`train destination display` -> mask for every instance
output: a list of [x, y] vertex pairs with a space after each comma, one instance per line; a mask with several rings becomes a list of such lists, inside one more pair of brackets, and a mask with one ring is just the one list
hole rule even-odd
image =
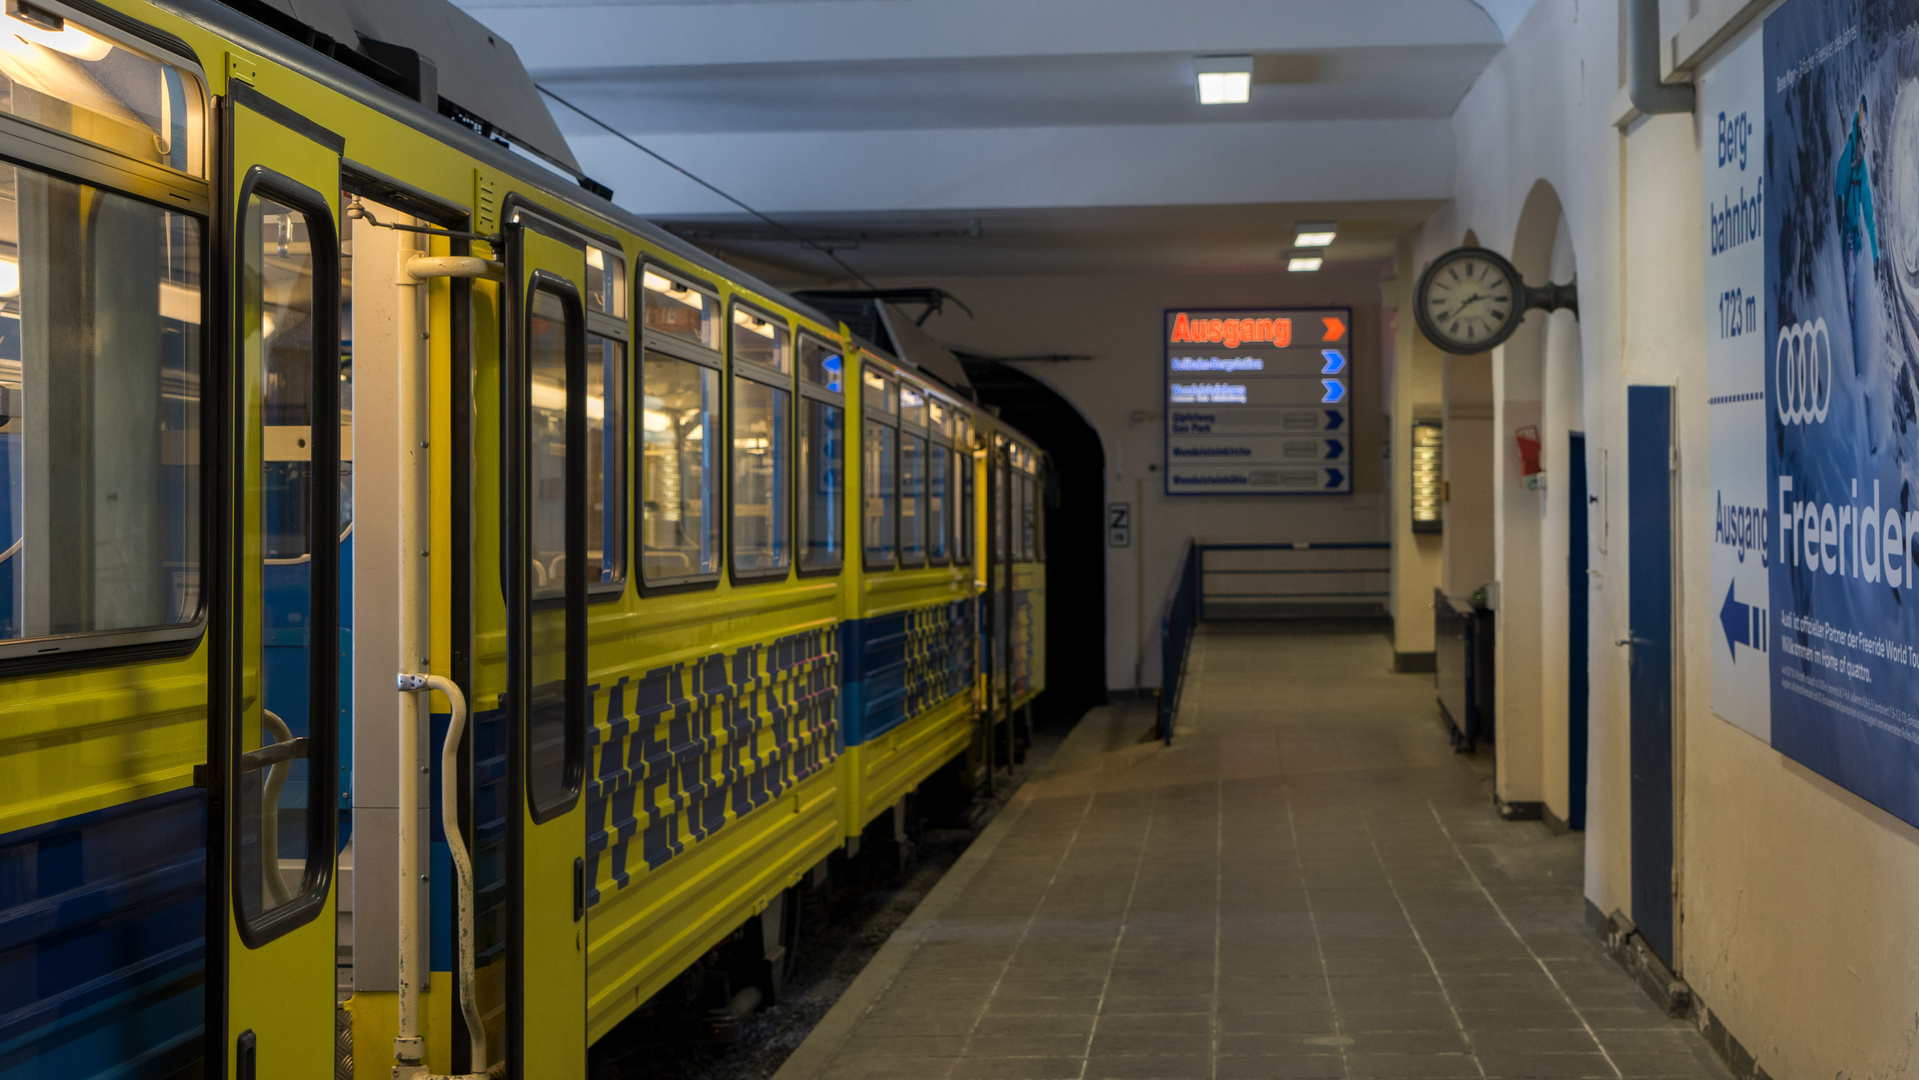
[[1175, 495], [1223, 495], [1349, 494], [1351, 490], [1351, 309], [1314, 309], [1177, 309], [1165, 311], [1165, 354], [1166, 492]]

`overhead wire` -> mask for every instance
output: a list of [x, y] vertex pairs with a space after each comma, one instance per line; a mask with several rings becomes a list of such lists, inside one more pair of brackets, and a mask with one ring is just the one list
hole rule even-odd
[[866, 277], [847, 263], [834, 251], [799, 233], [655, 151], [541, 84], [536, 83], [536, 88], [557, 102], [620, 140], [738, 207], [808, 248], [822, 254], [867, 288], [877, 291], [877, 287]]

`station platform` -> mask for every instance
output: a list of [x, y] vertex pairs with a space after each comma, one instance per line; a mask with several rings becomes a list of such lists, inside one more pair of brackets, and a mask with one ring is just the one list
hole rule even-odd
[[1390, 642], [1379, 634], [1282, 631], [1208, 625], [1196, 640], [1174, 745], [1154, 741], [1150, 707], [1106, 707], [1089, 714], [951, 871], [777, 1074], [777, 1080], [1236, 1078], [1726, 1078], [1697, 1031], [1665, 1016], [1607, 956], [1583, 920], [1581, 836], [1501, 819], [1492, 806], [1487, 756], [1455, 756], [1434, 706], [1431, 676], [1390, 673]]

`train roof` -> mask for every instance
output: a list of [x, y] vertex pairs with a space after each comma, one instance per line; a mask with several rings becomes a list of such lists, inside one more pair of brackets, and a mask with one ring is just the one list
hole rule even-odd
[[[652, 222], [612, 203], [607, 189], [584, 176], [512, 45], [445, 0], [409, 0], [383, 8], [368, 0], [149, 0], [152, 6], [198, 24], [320, 84], [376, 108], [435, 139], [453, 144], [503, 173], [518, 178], [585, 213], [595, 215], [711, 273], [831, 328], [843, 320], [706, 252]], [[884, 319], [885, 335], [897, 342], [903, 326], [914, 331], [904, 348], [875, 347], [860, 334], [861, 344], [948, 387], [962, 397], [971, 397], [970, 383], [955, 355], [897, 312]], [[556, 183], [555, 175], [488, 136], [490, 132], [576, 176], [579, 187]], [[123, 25], [128, 17], [87, 0], [60, 1]], [[431, 62], [408, 73], [408, 51]], [[468, 95], [463, 102], [432, 92], [435, 86]], [[355, 34], [357, 48], [332, 32]], [[417, 46], [431, 44], [448, 63]], [[317, 18], [332, 30], [307, 22]]]
[[[595, 215], [717, 276], [761, 294], [826, 326], [837, 327], [837, 320], [783, 291], [709, 254], [651, 222], [616, 205], [598, 191], [564, 184], [551, 172], [485, 135], [465, 120], [491, 118], [451, 115], [404, 92], [381, 71], [370, 70], [361, 52], [339, 48], [337, 40], [314, 28], [304, 37], [292, 15], [254, 0], [150, 0], [153, 7], [200, 25], [268, 59], [347, 96], [372, 106], [433, 138], [453, 144], [497, 170], [521, 180], [583, 212]], [[527, 88], [533, 85], [509, 43], [491, 34], [504, 51], [491, 54], [511, 67]], [[78, 10], [92, 12], [113, 23], [125, 24], [128, 16], [84, 0], [60, 0]], [[406, 0], [406, 4], [442, 8], [471, 20], [443, 0]], [[484, 63], [486, 54], [467, 55], [467, 63]], [[534, 102], [550, 126], [551, 116], [536, 98]], [[496, 98], [504, 106], [514, 99], [509, 92]], [[574, 166], [568, 169], [585, 184], [590, 182]], [[505, 125], [494, 125], [500, 135], [512, 137]], [[253, 9], [243, 13], [239, 5], [250, 3]], [[517, 143], [537, 153], [539, 148]]]

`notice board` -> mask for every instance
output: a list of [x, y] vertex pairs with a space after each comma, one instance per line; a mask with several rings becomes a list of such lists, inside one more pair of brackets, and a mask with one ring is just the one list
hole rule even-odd
[[1167, 309], [1163, 327], [1165, 390], [1165, 491], [1171, 495], [1287, 495], [1350, 494], [1352, 479], [1351, 405], [1352, 375], [1350, 308]]

